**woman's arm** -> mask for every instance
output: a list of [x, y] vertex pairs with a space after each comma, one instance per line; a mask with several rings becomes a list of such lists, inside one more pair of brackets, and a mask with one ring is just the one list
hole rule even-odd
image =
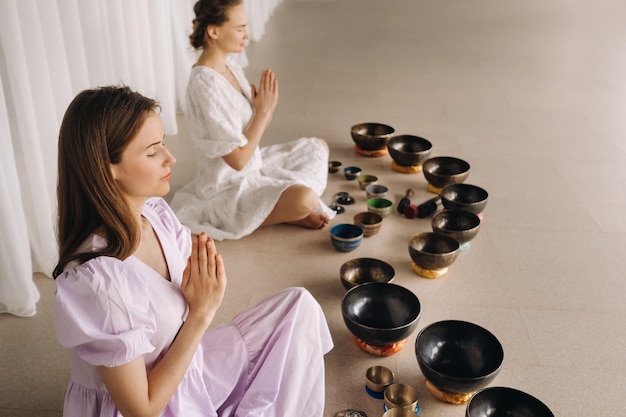
[[252, 84], [252, 105], [254, 109], [254, 113], [244, 133], [249, 142], [246, 145], [236, 148], [230, 153], [223, 157], [226, 163], [234, 169], [238, 170], [242, 170], [252, 156], [257, 147], [258, 147], [264, 132], [270, 124], [278, 99], [278, 83], [274, 74], [271, 69], [267, 69], [262, 73], [258, 91]]
[[192, 253], [183, 275], [182, 290], [189, 307], [189, 313], [167, 353], [147, 375], [143, 356], [129, 363], [115, 367], [99, 367], [105, 385], [117, 407], [125, 417], [147, 417], [158, 416], [169, 402], [186, 372], [203, 335], [206, 331], [222, 301], [226, 285], [226, 278], [223, 260], [216, 250], [214, 242], [203, 234], [193, 237]]

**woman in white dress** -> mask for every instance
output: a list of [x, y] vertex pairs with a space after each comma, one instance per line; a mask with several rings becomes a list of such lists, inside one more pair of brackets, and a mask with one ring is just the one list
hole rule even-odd
[[278, 100], [278, 82], [272, 70], [268, 69], [262, 73], [258, 87], [248, 82], [242, 69], [229, 54], [243, 51], [247, 38], [247, 15], [241, 0], [200, 0], [195, 5], [194, 31], [190, 36], [191, 46], [202, 51], [192, 70], [187, 89], [187, 115], [191, 136], [198, 158], [195, 179], [176, 192], [171, 204], [181, 221], [195, 233], [203, 231], [216, 240], [237, 239], [251, 233], [261, 226], [286, 223], [317, 229], [325, 227], [334, 213], [319, 199], [326, 188], [329, 150], [324, 140], [317, 138], [301, 138], [292, 142], [261, 147], [261, 139], [270, 122]]
[[256, 303], [235, 316], [232, 322], [208, 330], [223, 299], [227, 281], [224, 262], [213, 241], [203, 233], [192, 237], [187, 228], [181, 224], [163, 198], [170, 188], [171, 166], [177, 161], [163, 144], [164, 134], [156, 102], [126, 88], [105, 87], [80, 93], [68, 107], [59, 133], [58, 218], [59, 261], [54, 273], [56, 287], [54, 305], [57, 340], [68, 349], [71, 375], [64, 406], [64, 417], [106, 416], [215, 417], [278, 417], [289, 416], [322, 417], [324, 406], [324, 356], [332, 347], [332, 340], [321, 307], [305, 288], [287, 288]]

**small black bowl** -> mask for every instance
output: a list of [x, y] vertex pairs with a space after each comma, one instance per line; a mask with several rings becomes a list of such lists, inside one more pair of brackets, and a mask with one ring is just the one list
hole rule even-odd
[[415, 344], [415, 352], [418, 364], [425, 378], [437, 388], [446, 393], [455, 393], [466, 394], [475, 392], [491, 383], [500, 371], [504, 357], [504, 353], [501, 343], [493, 334], [484, 328], [472, 323], [456, 320], [445, 320], [428, 325], [419, 332]]
[[342, 165], [343, 164], [339, 161], [333, 160], [328, 162], [328, 169], [329, 173], [337, 173]]
[[379, 346], [391, 344], [404, 340], [416, 329], [421, 312], [421, 305], [419, 300], [413, 292], [401, 286], [391, 283], [372, 282], [355, 286], [344, 294], [342, 301], [342, 313], [345, 324], [352, 334], [365, 342]]
[[400, 135], [392, 137], [388, 142], [387, 147], [390, 155], [394, 162], [402, 166], [415, 166], [420, 164], [424, 161], [429, 158], [432, 150], [432, 143], [424, 138], [412, 135]]
[[446, 209], [457, 209], [471, 212], [475, 214], [479, 214], [483, 212], [487, 204], [488, 198], [488, 194], [486, 190], [478, 186], [470, 184], [461, 183], [459, 184], [453, 184], [445, 186], [440, 193], [442, 204]]
[[466, 407], [465, 417], [554, 417], [553, 413], [543, 402], [529, 394], [516, 389], [505, 387], [490, 387], [479, 391], [473, 395]]

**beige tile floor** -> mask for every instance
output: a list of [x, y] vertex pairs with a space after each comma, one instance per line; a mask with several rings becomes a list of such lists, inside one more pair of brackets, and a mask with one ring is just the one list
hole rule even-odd
[[[341, 320], [340, 302], [343, 292], [338, 276], [339, 266], [348, 259], [367, 256], [383, 259], [396, 267], [396, 283], [413, 290], [424, 307], [418, 329], [440, 319], [468, 320], [488, 328], [503, 342], [506, 362], [493, 385], [511, 386], [539, 397], [558, 415], [623, 416], [626, 387], [626, 289], [623, 255], [626, 244], [626, 122], [626, 25], [626, 3], [619, 0], [556, 0], [552, 1], [440, 0], [284, 0], [270, 21], [264, 39], [248, 48], [250, 80], [256, 81], [262, 69], [271, 66], [279, 76], [281, 101], [264, 143], [275, 143], [302, 136], [317, 135], [329, 141], [332, 158], [360, 166], [390, 187], [394, 202], [411, 186], [416, 192], [414, 202], [430, 198], [423, 175], [393, 172], [389, 157], [365, 158], [354, 153], [348, 130], [354, 122], [377, 121], [393, 125], [398, 133], [422, 135], [433, 142], [433, 155], [451, 155], [466, 159], [472, 166], [468, 181], [489, 190], [490, 196], [479, 235], [441, 280], [426, 280], [411, 272], [407, 247], [409, 235], [430, 229], [429, 220], [407, 219], [395, 213], [384, 220], [382, 231], [352, 253], [334, 252], [327, 231], [308, 231], [286, 226], [269, 227], [240, 240], [219, 243], [229, 270], [229, 290], [217, 321], [226, 321], [253, 299], [286, 286], [303, 285], [315, 295], [325, 311], [336, 345], [327, 358], [326, 417], [348, 407], [363, 410], [371, 417], [382, 416], [381, 402], [368, 397], [363, 388], [365, 369], [378, 363], [393, 368], [399, 381], [418, 388], [423, 417], [464, 416], [464, 407], [440, 403], [428, 393], [412, 350], [415, 333], [401, 352], [385, 359], [359, 351]], [[50, 299], [55, 284], [41, 275], [34, 278], [42, 293], [38, 316], [26, 320], [0, 315], [0, 417], [60, 416], [68, 374], [65, 354], [55, 342]], [[183, 116], [179, 133], [168, 141], [178, 158], [173, 184], [176, 188], [190, 178], [193, 163]], [[365, 196], [358, 186], [336, 174], [330, 175], [326, 201], [337, 191], [350, 191], [357, 201], [331, 223], [350, 222], [353, 214], [365, 208]]]

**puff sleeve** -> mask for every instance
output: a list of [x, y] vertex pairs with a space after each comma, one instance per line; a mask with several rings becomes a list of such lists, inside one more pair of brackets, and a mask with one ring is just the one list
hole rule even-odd
[[150, 341], [156, 327], [150, 304], [150, 289], [142, 276], [119, 260], [109, 257], [98, 257], [65, 272], [56, 278], [56, 289], [54, 297], [54, 307], [57, 338], [61, 345], [73, 351], [86, 362], [94, 366], [103, 366], [110, 367], [122, 365], [156, 349]]
[[244, 96], [239, 97], [231, 92], [232, 88], [224, 78], [216, 72], [205, 68], [194, 68], [187, 90], [187, 98], [189, 123], [192, 139], [197, 150], [208, 158], [217, 158], [228, 154], [236, 148], [247, 144], [247, 139], [243, 133], [245, 125], [251, 116], [252, 109], [250, 108], [248, 117], [242, 120], [240, 113], [241, 105], [237, 100], [244, 100]]

